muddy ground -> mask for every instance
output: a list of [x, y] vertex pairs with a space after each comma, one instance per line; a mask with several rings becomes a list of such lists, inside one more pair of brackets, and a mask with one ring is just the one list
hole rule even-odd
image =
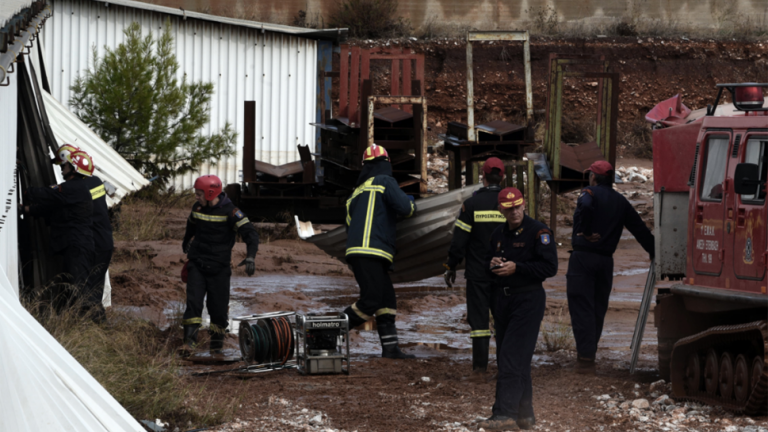
[[[406, 351], [417, 354], [418, 360], [400, 361], [381, 359], [377, 333], [371, 323], [351, 332], [351, 373], [347, 375], [303, 376], [293, 369], [252, 375], [225, 371], [244, 365], [239, 363], [213, 365], [185, 362], [184, 369], [190, 380], [223, 397], [239, 396], [232, 422], [210, 428], [215, 431], [367, 430], [388, 431], [475, 430], [479, 419], [489, 416], [494, 399], [495, 381], [479, 383], [466, 380], [471, 368], [470, 329], [466, 321], [465, 284], [461, 273], [454, 288], [448, 289], [439, 275], [419, 282], [397, 285], [399, 338]], [[628, 374], [631, 339], [649, 263], [648, 256], [626, 231], [615, 257], [614, 289], [598, 356], [597, 377], [575, 376], [571, 369], [575, 356], [570, 336], [554, 349], [547, 350], [543, 332], [533, 360], [534, 406], [540, 431], [623, 430], [693, 430], [768, 431], [768, 418], [735, 417], [721, 410], [663, 399], [671, 394], [668, 386], [658, 382], [656, 336], [651, 312], [636, 374]], [[287, 310], [302, 313], [339, 311], [356, 300], [359, 291], [349, 269], [311, 244], [291, 237], [289, 226], [258, 225], [262, 238], [254, 277], [247, 277], [241, 268], [233, 267], [245, 257], [245, 244], [237, 243], [233, 255], [230, 316]], [[114, 308], [133, 312], [166, 327], [184, 308], [184, 286], [178, 277], [184, 260], [179, 241], [187, 211], [172, 209], [165, 221], [170, 238], [160, 241], [119, 241], [111, 269]], [[560, 331], [570, 332], [565, 291], [571, 216], [576, 197], [574, 193], [564, 196], [558, 234], [559, 274], [546, 281], [547, 311], [542, 331], [553, 337]], [[652, 183], [634, 182], [617, 186], [652, 227]], [[239, 357], [236, 334], [227, 338], [226, 354]], [[627, 159], [621, 165], [650, 168], [650, 161]], [[495, 348], [492, 344], [490, 373], [496, 372]], [[633, 403], [640, 399], [648, 400], [649, 408], [632, 407]], [[198, 359], [206, 358], [205, 345]], [[233, 321], [229, 329], [237, 329], [238, 322]], [[218, 372], [195, 377], [201, 372]]]

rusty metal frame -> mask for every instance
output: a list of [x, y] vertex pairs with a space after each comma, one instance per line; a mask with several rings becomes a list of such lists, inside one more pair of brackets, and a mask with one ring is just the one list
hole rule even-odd
[[421, 124], [419, 130], [420, 136], [418, 137], [419, 147], [417, 151], [417, 162], [420, 168], [420, 174], [421, 178], [420, 187], [420, 193], [423, 197], [427, 192], [427, 155], [428, 151], [427, 140], [427, 101], [425, 96], [397, 96], [373, 95], [368, 97], [368, 118], [367, 145], [370, 146], [374, 143], [374, 114], [376, 102], [387, 105], [410, 105], [417, 106], [421, 109], [414, 109], [414, 115], [421, 113]]
[[528, 30], [523, 31], [471, 31], [467, 33], [466, 51], [467, 59], [467, 123], [469, 127], [467, 133], [468, 135], [467, 140], [471, 142], [476, 142], [476, 134], [474, 116], [473, 61], [473, 53], [472, 42], [479, 41], [518, 41], [523, 42], [523, 51], [525, 75], [526, 93], [526, 112], [527, 126], [531, 128], [533, 120], [533, 106], [530, 53], [530, 40]]
[[[424, 94], [424, 70], [425, 58], [424, 54], [404, 52], [404, 48], [384, 48], [364, 49], [356, 46], [342, 45], [340, 49], [339, 82], [339, 102], [338, 117], [347, 118], [350, 126], [355, 127], [365, 127], [359, 111], [364, 109], [364, 101], [358, 100], [363, 96], [362, 85], [365, 80], [370, 80], [370, 61], [375, 60], [391, 60], [391, 96], [402, 95], [408, 96]], [[419, 88], [414, 90], [412, 86], [414, 79], [419, 82]], [[409, 107], [400, 108], [409, 111]], [[411, 79], [412, 70], [415, 78]], [[402, 64], [402, 74], [399, 72]], [[402, 87], [400, 84], [402, 76]]]

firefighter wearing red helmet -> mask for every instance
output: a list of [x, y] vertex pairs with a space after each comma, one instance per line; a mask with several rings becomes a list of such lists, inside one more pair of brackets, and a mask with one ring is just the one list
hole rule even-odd
[[[50, 223], [51, 248], [54, 254], [62, 255], [65, 274], [69, 275], [67, 290], [59, 289], [54, 300], [58, 308], [72, 304], [88, 290], [87, 280], [92, 268], [94, 245], [92, 225], [93, 202], [88, 184], [85, 179], [93, 174], [93, 165], [90, 157], [82, 151], [74, 150], [65, 154], [65, 162], [61, 164], [61, 172], [65, 181], [61, 184], [48, 187], [29, 187], [26, 192], [28, 204], [23, 207], [24, 213], [34, 217], [45, 217]], [[83, 305], [88, 306], [87, 300]]]
[[372, 144], [364, 153], [362, 171], [356, 183], [356, 188], [347, 202], [346, 226], [347, 230], [346, 259], [351, 266], [360, 288], [360, 299], [343, 311], [349, 316], [350, 327], [359, 326], [375, 315], [382, 348], [382, 357], [398, 359], [412, 358], [416, 357], [403, 353], [399, 347], [395, 323], [396, 309], [395, 291], [388, 273], [394, 259], [396, 234], [396, 216], [410, 217], [417, 210], [413, 199], [402, 191], [392, 174], [392, 169], [387, 152], [383, 147]]
[[238, 233], [247, 245], [247, 257], [238, 266], [244, 266], [249, 277], [255, 272], [254, 260], [258, 250], [259, 236], [247, 217], [231, 201], [222, 190], [222, 181], [216, 175], [203, 175], [195, 181], [194, 188], [197, 201], [193, 206], [187, 222], [182, 248], [188, 257], [187, 296], [186, 310], [183, 317], [185, 347], [189, 350], [196, 348], [198, 330], [202, 323], [203, 302], [207, 295], [207, 308], [211, 318], [209, 332], [211, 337], [210, 350], [212, 354], [220, 354], [228, 324], [228, 310], [231, 269], [231, 253]]

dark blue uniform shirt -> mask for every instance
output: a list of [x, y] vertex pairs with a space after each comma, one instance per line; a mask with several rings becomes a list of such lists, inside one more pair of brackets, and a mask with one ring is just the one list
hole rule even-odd
[[[654, 253], [654, 237], [628, 200], [610, 186], [599, 185], [584, 188], [577, 201], [577, 208], [573, 217], [573, 224], [572, 245], [574, 250], [597, 253], [606, 256], [611, 256], [615, 251], [620, 240], [624, 226], [630, 231], [645, 250], [653, 257]], [[584, 237], [597, 232], [601, 238], [595, 242], [591, 242]]]
[[491, 236], [489, 249], [486, 258], [487, 268], [490, 268], [490, 262], [493, 257], [500, 257], [516, 263], [516, 272], [510, 276], [500, 277], [488, 270], [489, 274], [493, 279], [494, 287], [498, 289], [505, 289], [505, 294], [510, 294], [529, 291], [542, 287], [542, 281], [557, 274], [558, 263], [556, 247], [552, 233], [546, 225], [525, 215], [522, 223], [516, 230], [510, 230], [507, 222], [496, 229]]

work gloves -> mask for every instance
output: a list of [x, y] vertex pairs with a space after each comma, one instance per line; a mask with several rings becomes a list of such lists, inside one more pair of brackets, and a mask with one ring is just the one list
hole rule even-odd
[[450, 288], [452, 288], [453, 284], [454, 282], [455, 284], [456, 276], [456, 270], [452, 269], [445, 264], [444, 263], [444, 268], [445, 266], [446, 270], [444, 274], [444, 278], [446, 285]]
[[238, 263], [238, 267], [246, 265], [245, 266], [245, 271], [248, 276], [252, 276], [255, 272], [255, 265], [254, 258], [250, 257], [248, 257], [239, 264]]
[[184, 254], [188, 254], [190, 245], [190, 241], [191, 240], [185, 239], [182, 244], [182, 249]]

